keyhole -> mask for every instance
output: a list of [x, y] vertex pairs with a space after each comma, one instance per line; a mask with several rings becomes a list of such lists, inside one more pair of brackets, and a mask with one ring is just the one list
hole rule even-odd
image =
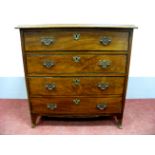
[[76, 86], [80, 85], [80, 79], [73, 79], [73, 84]]
[[80, 38], [80, 34], [78, 33], [74, 33], [73, 36], [74, 40], [79, 40]]
[[74, 56], [73, 59], [73, 61], [77, 63], [80, 62], [80, 56]]

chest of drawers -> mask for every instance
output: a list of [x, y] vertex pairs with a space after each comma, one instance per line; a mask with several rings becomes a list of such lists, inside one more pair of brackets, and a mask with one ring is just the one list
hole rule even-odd
[[87, 117], [110, 116], [114, 118], [118, 126], [122, 125], [123, 114], [125, 103], [125, 97], [126, 93], [128, 76], [133, 29], [137, 27], [131, 25], [125, 26], [77, 25], [41, 25], [35, 26], [19, 26], [21, 37], [22, 49], [27, 89], [32, 123], [35, 127], [38, 116], [63, 117]]

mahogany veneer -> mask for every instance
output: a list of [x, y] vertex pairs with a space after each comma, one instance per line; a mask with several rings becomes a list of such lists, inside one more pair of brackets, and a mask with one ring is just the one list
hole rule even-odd
[[32, 121], [32, 125], [35, 126], [38, 116], [75, 117], [87, 117], [110, 116], [114, 117], [119, 127], [122, 123], [125, 100], [127, 85], [132, 39], [133, 29], [137, 27], [130, 25], [121, 26], [105, 25], [34, 25], [30, 26], [19, 26], [21, 38], [23, 57], [29, 104]]

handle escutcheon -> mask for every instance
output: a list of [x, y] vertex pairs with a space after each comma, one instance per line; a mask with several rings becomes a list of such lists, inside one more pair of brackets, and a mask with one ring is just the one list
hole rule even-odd
[[104, 69], [108, 68], [111, 64], [111, 61], [107, 60], [99, 60], [99, 66]]
[[105, 46], [109, 45], [112, 41], [109, 37], [105, 36], [101, 38], [100, 43]]
[[97, 87], [102, 90], [106, 90], [109, 86], [109, 84], [107, 83], [98, 83]]
[[57, 104], [53, 103], [49, 103], [48, 105], [47, 103], [47, 108], [51, 110], [53, 110], [57, 109]]
[[77, 99], [73, 99], [73, 103], [77, 105], [80, 104], [80, 99], [76, 98]]
[[50, 68], [54, 66], [55, 65], [54, 61], [51, 61], [47, 60], [43, 62], [43, 66], [47, 68]]
[[51, 90], [50, 91], [55, 89], [56, 88], [56, 84], [54, 83], [48, 83], [50, 84], [46, 84], [45, 87], [47, 90]]
[[41, 38], [41, 43], [46, 46], [48, 46], [54, 43], [54, 39], [52, 38], [47, 38], [49, 37], [45, 38]]
[[107, 108], [107, 104], [105, 103], [100, 103], [96, 105], [96, 108], [99, 110], [105, 110]]

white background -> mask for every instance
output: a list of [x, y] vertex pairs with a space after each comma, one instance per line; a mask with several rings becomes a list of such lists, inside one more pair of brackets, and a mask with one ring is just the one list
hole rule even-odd
[[108, 136], [98, 135], [73, 135], [64, 135], [66, 136], [58, 135], [36, 135], [38, 136], [29, 135], [27, 136], [1, 136], [0, 144], [1, 148], [0, 153], [6, 155], [33, 155], [31, 154], [38, 155], [92, 155], [125, 155], [154, 155], [155, 153], [154, 147], [155, 141], [154, 136], [120, 136], [112, 136], [106, 135]]
[[[110, 24], [135, 24], [140, 28], [135, 31], [134, 35], [132, 57], [130, 73], [130, 76], [155, 76], [155, 71], [153, 71], [155, 64], [154, 56], [155, 48], [154, 46], [155, 42], [155, 22], [154, 24], [155, 6], [152, 0], [87, 0], [89, 1], [83, 0], [42, 0], [43, 1], [35, 0], [1, 0], [0, 3], [0, 76], [23, 76], [23, 70], [19, 35], [18, 31], [13, 28], [19, 24], [35, 24], [58, 23], [75, 23]], [[37, 139], [33, 137], [28, 138], [27, 136], [20, 139], [16, 136], [12, 137], [1, 137], [0, 145], [1, 147], [1, 154], [53, 154], [51, 153], [60, 154], [107, 154], [124, 154], [125, 151], [128, 154], [150, 154], [148, 155], [154, 154], [154, 136], [152, 139], [142, 139], [139, 137], [127, 137], [131, 139], [129, 140], [119, 137], [115, 140], [109, 136], [105, 137], [99, 135], [100, 139], [87, 139], [87, 141], [78, 136], [80, 140], [72, 139], [65, 136], [63, 140], [53, 136], [48, 136], [49, 139]]]
[[154, 77], [155, 73], [154, 69], [155, 63], [154, 52], [155, 54], [155, 21], [155, 9], [154, 5], [153, 0], [91, 0], [76, 0], [78, 1], [70, 0], [11, 0], [1, 0], [0, 3], [0, 76], [6, 77], [19, 76], [24, 76], [23, 70], [23, 66], [21, 54], [20, 39], [18, 30], [13, 29], [15, 26], [23, 24], [55, 24], [59, 23], [64, 24], [64, 23], [85, 24], [134, 24], [140, 28], [134, 31], [134, 35], [132, 53], [131, 65], [130, 72], [130, 76]]

